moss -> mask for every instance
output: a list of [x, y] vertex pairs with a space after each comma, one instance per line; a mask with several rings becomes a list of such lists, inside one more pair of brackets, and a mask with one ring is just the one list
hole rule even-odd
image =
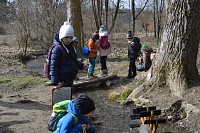
[[121, 103], [125, 102], [123, 101], [126, 100], [128, 96], [132, 93], [132, 89], [130, 88], [126, 88], [120, 92], [114, 92], [110, 93], [109, 98], [110, 99], [116, 101], [120, 103]]
[[142, 104], [142, 100], [139, 98], [138, 97], [135, 101], [136, 106], [137, 105], [141, 105]]
[[0, 76], [0, 86], [7, 88], [9, 88], [13, 89], [17, 91], [18, 90], [24, 89], [30, 86], [33, 86], [41, 84], [46, 84], [46, 85], [48, 84], [48, 80], [43, 78], [37, 77], [25, 76], [15, 77], [7, 76], [9, 77], [5, 76]]

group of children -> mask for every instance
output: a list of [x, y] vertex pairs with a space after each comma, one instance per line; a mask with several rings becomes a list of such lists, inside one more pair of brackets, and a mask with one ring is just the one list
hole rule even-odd
[[101, 68], [102, 76], [104, 77], [108, 75], [107, 65], [106, 64], [107, 56], [110, 54], [111, 50], [110, 43], [108, 39], [108, 33], [105, 27], [102, 25], [99, 30], [100, 31], [95, 31], [92, 36], [86, 43], [87, 47], [88, 45], [89, 51], [88, 60], [89, 60], [88, 77], [90, 78], [94, 78], [97, 76], [94, 76], [95, 62], [95, 60], [97, 56], [97, 52], [99, 52]]
[[[74, 36], [74, 31], [73, 27], [65, 22], [60, 28], [59, 33], [54, 36], [53, 44], [56, 44], [54, 48], [52, 49], [50, 59], [50, 79], [53, 86], [54, 84], [54, 88], [58, 88], [59, 86], [68, 87], [73, 87], [73, 80], [77, 77], [78, 69], [83, 70], [87, 70], [87, 74], [89, 78], [95, 78], [94, 74], [95, 66], [95, 60], [98, 52], [99, 52], [102, 76], [107, 76], [108, 72], [106, 63], [107, 57], [111, 51], [110, 43], [108, 37], [108, 33], [105, 27], [102, 25], [99, 30], [94, 32], [91, 37], [86, 43], [90, 51], [88, 57], [89, 63], [89, 67], [81, 62], [77, 60], [77, 56], [81, 56], [80, 52], [78, 53], [74, 45], [78, 42], [78, 38]], [[88, 133], [92, 133], [95, 132], [93, 125], [88, 122], [87, 117], [92, 115], [92, 112], [96, 109], [93, 100], [86, 95], [83, 94], [78, 96], [75, 100], [72, 100], [67, 109], [70, 113], [67, 114], [60, 119], [57, 125], [57, 129], [56, 129], [55, 133], [70, 133], [81, 132], [86, 129]], [[139, 38], [133, 36], [132, 32], [130, 30], [127, 34], [128, 44], [128, 48], [129, 68], [128, 72], [127, 79], [133, 78], [137, 75], [136, 70], [136, 66], [135, 61], [141, 54], [140, 50], [142, 46], [140, 42]], [[74, 121], [73, 116], [69, 114], [75, 115], [79, 118], [77, 124], [73, 125]]]

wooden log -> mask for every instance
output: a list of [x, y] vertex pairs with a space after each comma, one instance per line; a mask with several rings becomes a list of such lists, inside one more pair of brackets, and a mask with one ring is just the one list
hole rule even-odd
[[113, 79], [117, 77], [117, 75], [109, 75], [105, 77], [98, 77], [93, 79], [89, 79], [84, 77], [85, 78], [83, 78], [78, 79], [80, 80], [74, 81], [74, 85], [72, 86], [77, 87], [79, 87], [89, 85], [98, 83], [108, 81], [106, 80], [110, 80]]

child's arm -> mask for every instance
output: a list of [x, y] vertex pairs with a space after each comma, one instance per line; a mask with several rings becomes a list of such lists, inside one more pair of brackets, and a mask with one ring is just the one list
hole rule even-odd
[[63, 119], [61, 124], [60, 125], [60, 132], [63, 133], [71, 133], [72, 129], [73, 125], [74, 127], [74, 121], [75, 123], [74, 117], [68, 113], [67, 115], [66, 113], [65, 117], [64, 115], [62, 119]]

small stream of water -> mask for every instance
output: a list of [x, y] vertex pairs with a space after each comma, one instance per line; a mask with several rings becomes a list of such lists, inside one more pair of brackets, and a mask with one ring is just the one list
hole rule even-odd
[[28, 61], [26, 64], [26, 66], [35, 72], [38, 72], [39, 74], [43, 74], [43, 67], [46, 57], [47, 56], [40, 56], [39, 58], [32, 60]]

